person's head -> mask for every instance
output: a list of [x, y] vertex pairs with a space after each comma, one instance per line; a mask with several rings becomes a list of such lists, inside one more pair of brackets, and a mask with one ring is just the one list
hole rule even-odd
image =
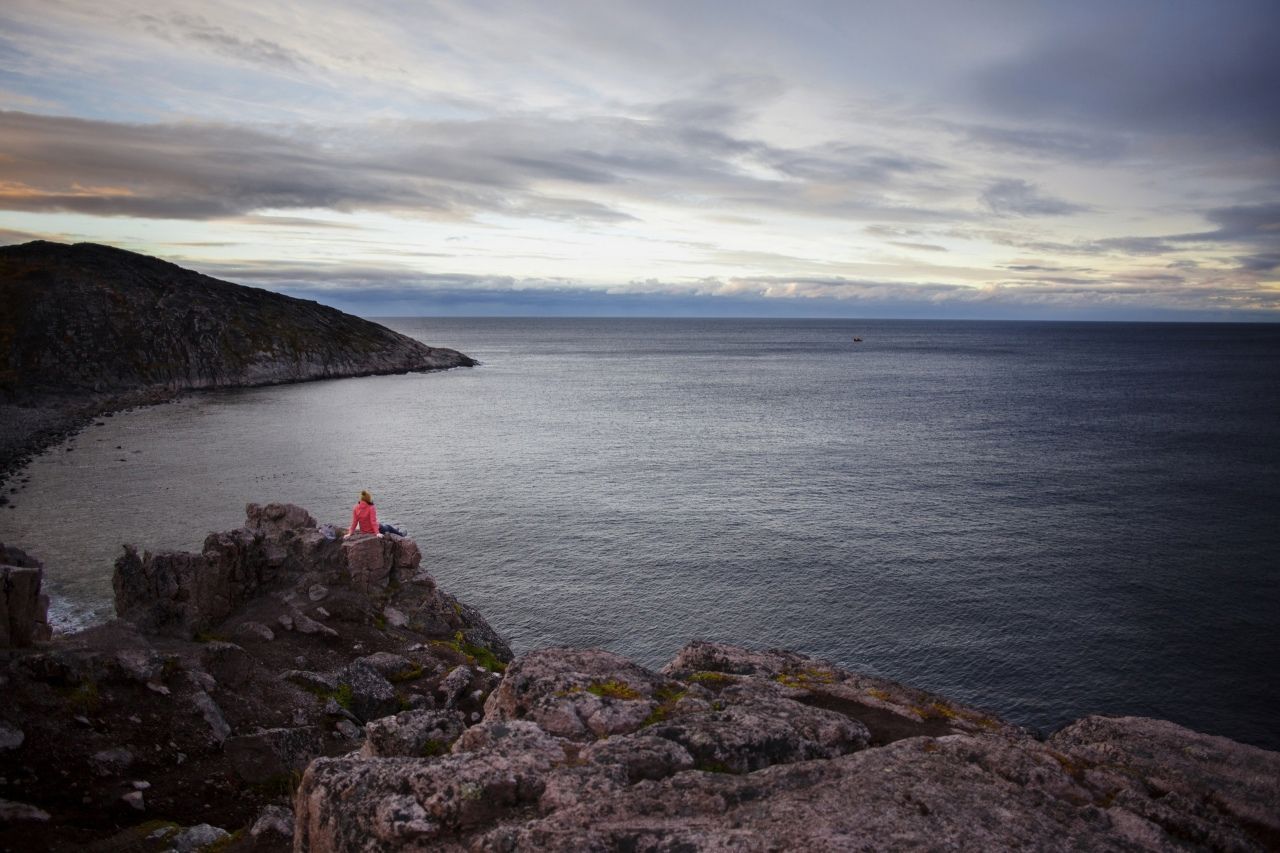
[[372, 505], [374, 502], [372, 497], [368, 490], [362, 490], [360, 493], [360, 501], [367, 503]]

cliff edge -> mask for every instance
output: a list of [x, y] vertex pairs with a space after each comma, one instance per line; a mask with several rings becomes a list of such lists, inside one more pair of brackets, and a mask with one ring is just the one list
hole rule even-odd
[[[1248, 851], [1280, 848], [1280, 754], [1152, 719], [1087, 716], [1046, 739], [943, 697], [792, 652], [692, 641], [658, 672], [601, 649], [545, 648], [516, 657], [478, 613], [436, 587], [413, 540], [396, 536], [339, 538], [299, 506], [248, 505], [244, 528], [209, 535], [200, 553], [125, 551], [115, 565], [117, 622], [46, 642], [29, 630], [9, 633], [24, 647], [0, 651], [0, 849], [131, 851], [586, 851], [983, 850]], [[34, 586], [9, 620], [38, 620]], [[33, 559], [0, 546], [5, 559]]]

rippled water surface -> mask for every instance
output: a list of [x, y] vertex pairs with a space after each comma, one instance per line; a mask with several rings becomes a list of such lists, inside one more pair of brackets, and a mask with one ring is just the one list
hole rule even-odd
[[599, 645], [657, 667], [693, 636], [800, 650], [990, 708], [1018, 722], [1048, 728], [1087, 712], [1144, 713], [1276, 748], [1280, 635], [1280, 326], [678, 320], [419, 320], [388, 323], [431, 344], [456, 347], [484, 361], [477, 369], [197, 395], [170, 405], [116, 415], [34, 462], [14, 510], [0, 510], [0, 538], [37, 552], [48, 564], [62, 625], [109, 613], [111, 563], [124, 540], [152, 548], [197, 547], [206, 531], [238, 526], [247, 501], [289, 500], [342, 524], [360, 487], [373, 490], [382, 516], [410, 529], [441, 585], [479, 608], [519, 651], [548, 644]]

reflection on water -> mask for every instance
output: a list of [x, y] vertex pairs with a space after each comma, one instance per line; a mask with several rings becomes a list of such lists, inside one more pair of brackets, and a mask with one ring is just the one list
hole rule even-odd
[[123, 541], [149, 548], [198, 548], [206, 532], [239, 525], [246, 502], [291, 501], [329, 522], [345, 523], [359, 488], [372, 489], [382, 517], [410, 529], [441, 584], [481, 610], [518, 650], [549, 644], [600, 645], [659, 666], [692, 636], [794, 648], [952, 695], [1041, 727], [1090, 711], [1149, 714], [1276, 747], [1271, 724], [1280, 689], [1264, 677], [1279, 641], [1275, 511], [1280, 504], [1280, 331], [1265, 327], [785, 321], [407, 320], [392, 325], [433, 344], [456, 347], [483, 360], [481, 368], [206, 394], [108, 419], [34, 462], [16, 510], [0, 510], [0, 538], [31, 550], [47, 562], [60, 625], [109, 615], [111, 565]]

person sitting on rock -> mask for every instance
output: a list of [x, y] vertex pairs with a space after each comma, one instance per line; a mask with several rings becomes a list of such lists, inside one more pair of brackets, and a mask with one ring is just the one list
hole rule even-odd
[[353, 508], [352, 520], [348, 532], [344, 535], [344, 539], [348, 539], [357, 532], [364, 532], [382, 538], [383, 534], [379, 530], [379, 525], [373, 500], [371, 494], [366, 490], [362, 490], [358, 501]]

